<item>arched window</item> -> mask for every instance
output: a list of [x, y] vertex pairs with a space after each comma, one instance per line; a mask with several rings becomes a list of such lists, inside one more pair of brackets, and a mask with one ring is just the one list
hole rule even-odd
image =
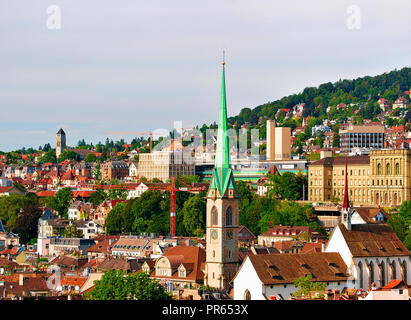
[[379, 162], [377, 165], [377, 174], [380, 175], [381, 175], [381, 165]]
[[406, 282], [407, 280], [407, 264], [405, 260], [401, 263], [402, 279]]
[[372, 261], [369, 265], [369, 287], [372, 287], [372, 283], [374, 282], [374, 266]]
[[385, 263], [382, 261], [380, 265], [380, 283], [381, 287], [385, 286], [386, 282], [385, 273]]
[[226, 225], [230, 225], [234, 224], [231, 222], [233, 221], [232, 218], [233, 218], [232, 215], [232, 209], [230, 205], [227, 209], [226, 214]]
[[211, 211], [211, 224], [213, 225], [217, 225], [218, 223], [218, 211], [216, 207], [214, 205]]
[[391, 280], [397, 279], [396, 265], [395, 261], [392, 261], [391, 266]]
[[246, 289], [244, 293], [244, 300], [251, 300], [251, 295], [248, 289]]
[[386, 166], [386, 175], [392, 174], [390, 172], [390, 163], [387, 163]]
[[399, 163], [396, 163], [395, 166], [395, 173], [396, 175], [400, 174], [400, 170]]
[[363, 267], [362, 262], [359, 262], [358, 267], [359, 276], [358, 274], [359, 283], [359, 288], [363, 288]]

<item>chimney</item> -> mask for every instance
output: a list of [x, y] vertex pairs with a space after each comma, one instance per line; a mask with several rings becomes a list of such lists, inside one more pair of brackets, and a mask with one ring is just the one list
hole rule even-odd
[[19, 274], [19, 286], [23, 286], [24, 282], [24, 275], [23, 274]]

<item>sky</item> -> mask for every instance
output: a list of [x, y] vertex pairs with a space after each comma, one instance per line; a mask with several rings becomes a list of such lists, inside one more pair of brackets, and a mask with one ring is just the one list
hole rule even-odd
[[[123, 131], [151, 131], [162, 128], [172, 130], [175, 121], [182, 121], [183, 128], [217, 121], [220, 95], [222, 51], [226, 52], [226, 75], [228, 116], [236, 115], [244, 107], [254, 107], [301, 91], [308, 86], [317, 86], [325, 82], [379, 74], [411, 65], [411, 21], [409, 17], [411, 0], [289, 0], [285, 1], [263, 0], [72, 0], [0, 0], [0, 150], [5, 151], [31, 147], [37, 148], [48, 142], [55, 147], [55, 135], [61, 126], [67, 134], [67, 145], [75, 146], [80, 139], [95, 143], [107, 139], [131, 141], [134, 136], [104, 133]], [[60, 10], [60, 20], [56, 20], [58, 14], [53, 5]]]

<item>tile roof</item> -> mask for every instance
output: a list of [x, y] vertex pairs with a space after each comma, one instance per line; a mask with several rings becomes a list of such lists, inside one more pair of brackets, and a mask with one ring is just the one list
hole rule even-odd
[[349, 276], [346, 272], [347, 268], [339, 253], [308, 253], [304, 254], [278, 254], [252, 255], [248, 256], [259, 278], [264, 285], [293, 283], [296, 279], [308, 275], [312, 275], [312, 281], [318, 282], [343, 281], [347, 280]]
[[348, 246], [351, 253], [354, 257], [404, 256], [409, 256], [411, 254], [393, 231], [387, 224], [380, 223], [378, 224], [355, 224], [351, 226], [351, 230], [349, 230], [342, 224], [337, 224]]
[[280, 236], [289, 237], [293, 235], [294, 232], [296, 236], [297, 235], [303, 232], [309, 232], [313, 231], [310, 227], [306, 226], [293, 226], [295, 227], [287, 226], [276, 226], [274, 227], [269, 229], [265, 232], [260, 235], [263, 236]]
[[178, 267], [182, 264], [190, 268], [191, 272], [187, 273], [187, 277], [179, 277], [178, 270], [176, 270], [171, 277], [167, 276], [163, 276], [155, 275], [155, 271], [153, 271], [152, 276], [157, 277], [155, 278], [192, 280], [202, 282], [204, 278], [204, 274], [202, 268], [206, 260], [206, 254], [205, 250], [196, 246], [183, 246], [179, 245], [174, 247], [170, 248], [164, 253], [163, 257], [166, 257], [171, 263], [173, 269]]
[[[325, 157], [325, 158], [315, 161], [309, 164], [309, 166], [318, 165], [326, 165], [330, 166], [337, 165], [345, 165], [345, 157]], [[348, 165], [364, 164], [368, 164], [370, 163], [370, 159], [369, 155], [362, 155], [358, 156], [355, 156], [347, 157], [348, 163]]]

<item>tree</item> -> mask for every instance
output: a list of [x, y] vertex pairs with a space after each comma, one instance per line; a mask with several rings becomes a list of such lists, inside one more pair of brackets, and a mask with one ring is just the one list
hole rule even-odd
[[40, 208], [36, 204], [32, 203], [27, 203], [21, 210], [16, 220], [13, 230], [15, 232], [20, 236], [20, 240], [23, 244], [28, 243], [32, 239], [37, 237], [37, 232], [38, 220], [41, 216], [42, 212]]
[[59, 214], [59, 215], [63, 217], [67, 217], [68, 215], [68, 209], [73, 197], [73, 193], [70, 188], [62, 188], [56, 193], [54, 198], [52, 199], [52, 203], [51, 207], [56, 210]]
[[396, 213], [395, 212], [391, 213], [389, 217], [387, 222], [391, 227], [398, 237], [410, 251], [411, 249], [411, 230], [410, 232], [411, 224], [411, 200], [403, 202], [398, 209]]
[[61, 162], [67, 160], [71, 160], [80, 161], [80, 155], [75, 152], [71, 150], [65, 149], [60, 155], [58, 159], [58, 162]]
[[97, 158], [95, 154], [96, 153], [90, 153], [85, 157], [84, 161], [88, 163], [92, 163], [96, 162]]
[[326, 287], [326, 283], [322, 282], [315, 282], [311, 281], [312, 279], [312, 275], [306, 275], [308, 276], [297, 278], [294, 282], [295, 287], [299, 289], [293, 293], [292, 294], [293, 297], [304, 295], [309, 295], [311, 291], [324, 291]]
[[292, 200], [298, 200], [302, 199], [303, 191], [304, 184], [307, 191], [307, 178], [301, 174], [297, 175], [289, 172], [285, 172], [285, 173], [273, 175], [271, 174], [268, 175], [269, 180], [266, 184], [268, 187], [267, 196], [271, 198], [283, 199]]
[[86, 294], [86, 298], [92, 300], [171, 300], [171, 296], [157, 280], [151, 279], [147, 273], [141, 272], [134, 274], [127, 274], [121, 270], [114, 270], [112, 269], [104, 273], [101, 279], [94, 282], [95, 286], [92, 291]]
[[89, 202], [92, 203], [97, 206], [98, 205], [102, 203], [103, 201], [107, 199], [107, 195], [103, 189], [98, 189], [90, 195]]
[[188, 234], [194, 236], [201, 236], [205, 233], [206, 223], [206, 201], [204, 197], [205, 196], [204, 191], [190, 198], [184, 203], [183, 210], [183, 223]]

